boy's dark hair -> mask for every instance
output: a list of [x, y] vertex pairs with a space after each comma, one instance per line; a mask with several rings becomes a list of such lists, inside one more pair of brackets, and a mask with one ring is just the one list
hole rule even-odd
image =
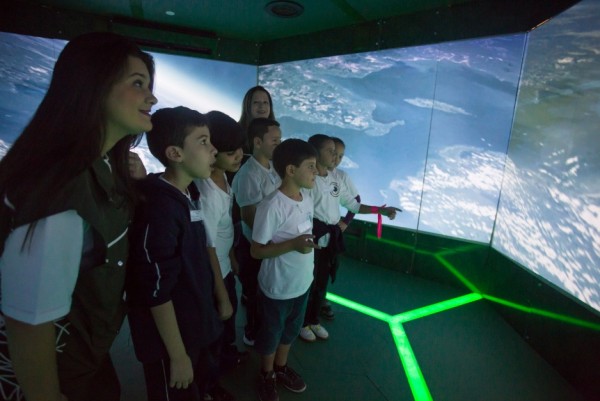
[[148, 146], [152, 154], [166, 167], [168, 167], [168, 160], [164, 151], [170, 146], [177, 146], [183, 148], [185, 139], [193, 127], [198, 127], [207, 126], [207, 121], [206, 116], [197, 111], [181, 106], [173, 108], [164, 108], [153, 113], [151, 118], [153, 129], [146, 133]]
[[251, 122], [248, 128], [247, 136], [248, 136], [249, 147], [253, 150], [253, 146], [254, 138], [258, 138], [263, 139], [265, 134], [268, 132], [269, 127], [273, 126], [280, 127], [280, 124], [275, 120], [270, 119], [266, 118], [254, 118]]
[[315, 134], [308, 139], [308, 143], [309, 143], [318, 151], [322, 148], [323, 144], [327, 141], [333, 140], [333, 138], [323, 134]]
[[243, 130], [240, 124], [226, 114], [219, 111], [210, 111], [206, 116], [211, 137], [211, 142], [218, 152], [231, 152], [243, 147], [246, 140]]
[[285, 177], [286, 171], [286, 167], [289, 165], [293, 165], [297, 167], [305, 160], [309, 158], [317, 158], [317, 151], [312, 145], [305, 141], [298, 139], [287, 139], [275, 148], [272, 161], [275, 170], [282, 179]]
[[346, 147], [344, 141], [337, 137], [329, 137], [333, 140], [334, 144], [338, 145], [338, 144], [344, 147], [344, 148]]

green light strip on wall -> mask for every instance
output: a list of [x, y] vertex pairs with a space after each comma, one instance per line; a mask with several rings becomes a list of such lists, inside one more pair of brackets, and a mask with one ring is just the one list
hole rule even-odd
[[401, 324], [390, 323], [390, 328], [392, 332], [393, 338], [405, 372], [407, 376], [408, 382], [415, 401], [431, 401], [433, 400], [425, 381], [424, 377], [421, 371], [405, 331]]
[[435, 255], [433, 256], [460, 281], [471, 291], [474, 293], [480, 293], [480, 291], [465, 277], [449, 262], [442, 257], [443, 256]]
[[373, 240], [379, 242], [385, 243], [389, 245], [391, 245], [397, 248], [400, 248], [414, 250], [414, 244], [405, 244], [397, 241], [391, 240], [384, 238], [378, 238], [374, 235], [370, 234], [366, 234], [364, 239]]
[[528, 313], [535, 314], [553, 319], [574, 325], [587, 328], [598, 331], [600, 331], [600, 324], [598, 324], [579, 319], [574, 318], [556, 313], [539, 309], [533, 307], [529, 307], [505, 300], [488, 295], [483, 294], [483, 298], [488, 300], [494, 302]]
[[480, 248], [482, 246], [470, 245], [466, 245], [459, 247], [435, 252], [436, 255], [444, 256], [445, 255], [454, 255], [456, 254], [468, 252], [474, 249]]
[[[481, 294], [484, 299], [528, 313], [535, 314], [574, 325], [600, 331], [600, 324], [598, 324], [548, 311], [533, 307], [529, 307], [505, 300], [489, 295]], [[440, 254], [435, 254], [435, 258], [449, 271], [468, 288], [475, 293], [479, 293], [479, 290], [461, 274], [458, 271], [452, 264], [443, 258]]]
[[[525, 306], [488, 295], [482, 294], [478, 299], [482, 298], [528, 313], [535, 314], [593, 330], [600, 331], [600, 324], [598, 324], [583, 320], [532, 307]], [[451, 254], [455, 254], [462, 251], [467, 251], [476, 246], [468, 245], [466, 247], [449, 250], [444, 250], [433, 255], [438, 261], [466, 287], [474, 293], [470, 295], [481, 294], [477, 287], [458, 271], [451, 263], [444, 259], [444, 255]], [[396, 315], [392, 318], [392, 322], [403, 322], [432, 314], [438, 312], [429, 310], [428, 308], [435, 308], [437, 304]], [[412, 245], [405, 244], [367, 234], [365, 238], [388, 244], [398, 248], [413, 249], [415, 253], [426, 254], [432, 255], [431, 252], [417, 249]], [[366, 313], [367, 314], [375, 312], [380, 317], [372, 316], [381, 320], [385, 320], [384, 314], [369, 308], [366, 308], [372, 312]], [[440, 311], [447, 310], [442, 308]]]
[[423, 317], [448, 310], [454, 308], [473, 302], [477, 301], [482, 299], [482, 294], [472, 293], [466, 295], [444, 301], [424, 307], [416, 309], [396, 315], [392, 317], [391, 323], [403, 323]]

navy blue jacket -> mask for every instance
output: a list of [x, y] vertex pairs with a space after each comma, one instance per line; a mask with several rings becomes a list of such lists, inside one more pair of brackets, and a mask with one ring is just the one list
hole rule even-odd
[[[185, 348], [192, 361], [196, 360], [201, 350], [217, 340], [222, 330], [222, 324], [218, 317], [213, 295], [214, 279], [206, 248], [206, 236], [203, 221], [192, 221], [189, 199], [173, 186], [159, 179], [159, 174], [152, 174], [138, 184], [143, 197], [136, 210], [130, 233], [130, 252], [126, 292], [129, 305], [129, 321], [136, 355], [141, 362], [146, 363], [168, 358], [168, 354], [161, 339], [149, 309], [172, 300]], [[193, 201], [199, 202], [199, 192], [193, 183], [188, 187]]]

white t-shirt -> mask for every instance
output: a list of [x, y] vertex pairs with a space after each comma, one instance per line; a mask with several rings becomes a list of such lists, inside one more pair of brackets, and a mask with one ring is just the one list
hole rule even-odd
[[357, 189], [349, 176], [346, 171], [342, 170], [338, 168], [334, 168], [333, 170], [329, 172], [332, 176], [332, 178], [339, 180], [342, 184], [340, 185], [344, 185], [348, 188], [348, 192], [355, 197], [359, 194]]
[[[232, 189], [238, 204], [241, 208], [247, 206], [256, 205], [268, 195], [275, 191], [281, 185], [281, 179], [274, 169], [271, 161], [269, 161], [269, 170], [262, 166], [254, 157], [250, 157], [235, 175], [232, 185]], [[252, 237], [252, 230], [246, 223], [242, 221], [242, 231], [245, 237], [251, 242]]]
[[28, 231], [29, 225], [18, 227], [7, 238], [4, 251], [0, 260], [0, 271], [2, 312], [13, 319], [33, 325], [44, 323], [64, 317], [70, 312], [72, 296], [78, 276], [81, 257], [83, 252], [84, 222], [74, 210], [69, 210], [38, 220], [32, 238], [24, 241]]
[[348, 185], [347, 180], [341, 179], [339, 172], [335, 174], [330, 172], [324, 177], [317, 175], [314, 187], [309, 191], [314, 200], [314, 208], [315, 218], [327, 224], [337, 224], [340, 219], [340, 215], [339, 204], [352, 212], [357, 213], [360, 207], [360, 203], [355, 199], [357, 194], [356, 189]]
[[[308, 191], [302, 190], [303, 201], [296, 201], [285, 195], [280, 191], [275, 191], [264, 199], [257, 208], [252, 239], [259, 244], [278, 243], [291, 239], [303, 234], [308, 234], [312, 233], [313, 201]], [[273, 258], [263, 259], [258, 276], [259, 287], [268, 298], [281, 300], [295, 298], [305, 293], [309, 288], [313, 280], [314, 258], [313, 252], [305, 254], [296, 251], [292, 251]]]
[[216, 248], [216, 252], [219, 262], [222, 275], [225, 278], [231, 271], [231, 264], [229, 253], [234, 241], [234, 230], [231, 213], [233, 202], [233, 196], [230, 187], [225, 177], [227, 193], [218, 187], [211, 178], [194, 180], [200, 192], [201, 209], [203, 210], [205, 228], [209, 242], [208, 246]]

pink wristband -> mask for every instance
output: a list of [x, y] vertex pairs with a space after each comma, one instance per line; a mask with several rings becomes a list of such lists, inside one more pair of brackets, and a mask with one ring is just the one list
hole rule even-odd
[[382, 234], [382, 216], [380, 212], [380, 208], [376, 206], [371, 206], [371, 211], [372, 213], [376, 213], [378, 214], [377, 233], [377, 238], [381, 238]]

